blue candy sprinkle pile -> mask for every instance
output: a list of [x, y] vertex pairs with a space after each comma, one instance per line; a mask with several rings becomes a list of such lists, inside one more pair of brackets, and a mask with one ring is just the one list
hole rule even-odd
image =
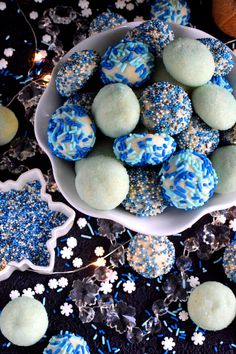
[[164, 22], [174, 22], [181, 25], [188, 25], [190, 20], [190, 9], [186, 1], [184, 0], [156, 0], [152, 6], [151, 5], [151, 10], [150, 12], [151, 18], [156, 18]]
[[44, 349], [43, 354], [60, 354], [58, 353], [65, 354], [90, 354], [90, 351], [86, 341], [85, 341], [83, 337], [74, 334], [67, 331], [64, 334], [62, 330], [57, 336], [53, 336], [50, 340], [48, 346]]

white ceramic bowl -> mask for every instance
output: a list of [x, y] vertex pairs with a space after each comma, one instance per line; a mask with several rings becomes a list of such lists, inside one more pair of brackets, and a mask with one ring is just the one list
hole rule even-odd
[[[65, 161], [54, 156], [48, 147], [47, 134], [48, 121], [53, 112], [63, 103], [63, 100], [57, 92], [55, 85], [55, 76], [59, 68], [73, 52], [86, 49], [92, 49], [98, 51], [101, 55], [111, 45], [122, 39], [128, 30], [140, 24], [140, 22], [132, 22], [90, 37], [81, 42], [68, 52], [54, 69], [52, 74], [52, 78], [49, 85], [41, 98], [37, 108], [35, 120], [35, 133], [39, 144], [49, 157], [51, 162], [55, 179], [61, 192], [68, 202], [78, 210], [93, 217], [110, 219], [119, 223], [132, 230], [142, 233], [162, 236], [176, 234], [188, 228], [204, 215], [210, 212], [230, 207], [236, 204], [236, 193], [225, 195], [215, 195], [207, 204], [200, 208], [193, 211], [185, 211], [169, 207], [162, 214], [155, 217], [138, 217], [125, 211], [121, 206], [111, 211], [101, 211], [91, 208], [80, 199], [76, 191], [74, 181], [75, 177], [74, 164]], [[192, 28], [182, 26], [175, 24], [171, 25], [176, 38], [181, 37], [196, 38], [213, 37], [202, 31]], [[236, 64], [229, 75], [229, 80], [234, 89], [234, 94], [236, 97]], [[236, 63], [236, 56], [234, 56], [234, 62]]]

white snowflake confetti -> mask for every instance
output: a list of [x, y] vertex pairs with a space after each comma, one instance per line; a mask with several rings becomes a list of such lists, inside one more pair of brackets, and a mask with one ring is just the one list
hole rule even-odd
[[2, 10], [2, 11], [6, 9], [6, 3], [4, 2], [0, 2], [0, 10]]
[[130, 3], [126, 5], [126, 7], [128, 11], [132, 11], [134, 8], [135, 7], [134, 4]]
[[234, 231], [236, 231], [236, 219], [234, 219], [230, 221], [229, 224], [229, 228], [233, 230]]
[[123, 283], [123, 288], [124, 292], [126, 292], [130, 294], [136, 290], [136, 286], [134, 282], [129, 280]]
[[115, 271], [111, 270], [108, 277], [108, 281], [111, 283], [114, 283], [117, 279], [118, 281], [118, 275], [117, 271]]
[[101, 257], [99, 256], [103, 256], [105, 252], [104, 248], [100, 246], [101, 247], [96, 247], [94, 252], [96, 256]]
[[50, 289], [56, 289], [58, 286], [58, 280], [54, 278], [53, 278], [49, 280], [48, 285]]
[[15, 50], [16, 49], [11, 48], [7, 48], [5, 49], [4, 50], [4, 55], [7, 57], [11, 57], [13, 54]]
[[48, 43], [51, 41], [51, 36], [47, 34], [45, 34], [44, 36], [43, 34], [42, 40], [43, 42]]
[[90, 8], [86, 8], [82, 10], [81, 13], [83, 17], [90, 17], [88, 16], [92, 15], [92, 10]]
[[179, 312], [179, 316], [178, 314], [180, 320], [183, 321], [187, 321], [189, 317], [188, 312], [187, 312], [183, 310], [184, 311]]
[[124, 9], [126, 6], [126, 4], [124, 0], [117, 0], [115, 3], [116, 8], [119, 9]]
[[77, 245], [77, 239], [74, 237], [69, 237], [67, 240], [67, 246], [72, 249], [76, 247]]
[[79, 7], [83, 9], [85, 9], [89, 7], [89, 2], [86, 0], [80, 0], [78, 4]]
[[37, 3], [41, 3], [45, 0], [33, 0]]
[[8, 64], [8, 62], [3, 58], [1, 59], [0, 60], [0, 70], [5, 69], [7, 68]]
[[97, 258], [96, 262], [94, 262], [94, 266], [95, 265], [98, 267], [105, 266], [106, 264], [106, 259], [102, 258], [104, 257], [101, 257]]
[[83, 228], [87, 225], [87, 220], [84, 218], [80, 218], [77, 220], [77, 224], [81, 230]]
[[112, 289], [113, 285], [107, 281], [108, 282], [105, 282], [101, 283], [101, 286], [99, 290], [103, 292], [105, 294], [111, 293], [112, 291]]
[[35, 294], [35, 292], [30, 288], [26, 288], [28, 289], [24, 289], [22, 293], [22, 296], [30, 297], [33, 298]]
[[144, 2], [146, 0], [136, 0], [138, 4], [139, 3], [140, 4]]
[[58, 283], [59, 287], [64, 288], [68, 285], [68, 279], [64, 277], [61, 277], [58, 281]]
[[173, 349], [175, 345], [175, 343], [172, 337], [165, 337], [163, 341], [160, 343], [163, 345], [163, 349], [165, 350], [169, 350], [169, 351], [173, 350]]
[[73, 308], [72, 304], [68, 304], [66, 301], [64, 304], [60, 306], [61, 314], [67, 316], [67, 317], [71, 315], [70, 314], [74, 313], [73, 312]]
[[45, 288], [43, 284], [38, 283], [34, 288], [35, 293], [38, 294], [43, 294], [45, 290]]
[[137, 16], [132, 20], [135, 21], [143, 21], [144, 20], [143, 16]]
[[83, 262], [81, 258], [76, 257], [72, 262], [73, 266], [73, 267], [78, 268], [80, 268], [83, 264]]
[[34, 20], [38, 18], [38, 12], [34, 11], [32, 11], [32, 13], [31, 11], [29, 15], [30, 19]]
[[216, 221], [222, 224], [224, 224], [225, 223], [227, 219], [226, 218], [222, 213], [220, 216], [216, 218]]
[[191, 277], [187, 280], [192, 288], [196, 288], [199, 284], [200, 286], [200, 282], [198, 277], [190, 276]]
[[203, 332], [194, 332], [192, 337], [191, 338], [192, 342], [193, 340], [194, 345], [203, 345], [203, 344], [205, 340], [205, 338], [203, 334], [201, 333]]
[[20, 294], [18, 290], [12, 290], [9, 295], [9, 296], [11, 299], [12, 300], [16, 299], [16, 298], [20, 297]]
[[60, 250], [61, 257], [64, 259], [69, 259], [73, 256], [73, 252], [71, 248], [69, 247], [64, 246], [62, 250]]

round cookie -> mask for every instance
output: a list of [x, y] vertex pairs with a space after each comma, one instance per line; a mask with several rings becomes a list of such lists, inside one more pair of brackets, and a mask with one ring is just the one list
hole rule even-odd
[[92, 105], [92, 112], [94, 116], [97, 125], [104, 135], [113, 138], [130, 133], [136, 126], [139, 120], [140, 110], [139, 102], [136, 96], [130, 87], [121, 83], [117, 83], [104, 86], [98, 93], [95, 98]]
[[153, 170], [149, 170], [143, 169], [138, 167], [128, 170], [129, 178], [130, 185], [128, 194], [126, 198], [122, 203], [122, 204], [127, 211], [138, 216], [155, 216], [163, 212], [167, 205], [163, 198], [162, 194], [162, 190], [159, 177], [157, 172]]
[[233, 240], [225, 249], [223, 257], [223, 264], [224, 270], [226, 275], [231, 281], [236, 282], [236, 240]]
[[100, 210], [111, 210], [117, 207], [125, 198], [129, 189], [129, 177], [127, 172], [121, 163], [114, 158], [106, 156], [101, 155], [95, 156], [85, 159], [78, 169], [75, 181], [76, 190], [80, 198], [91, 207]]
[[236, 145], [236, 124], [230, 129], [225, 131], [221, 131], [220, 133], [220, 137], [221, 143], [223, 143], [225, 145]]
[[209, 159], [205, 155], [200, 154], [193, 150], [180, 150], [167, 161], [166, 160], [163, 164], [162, 170], [160, 171], [164, 197], [170, 205], [180, 209], [191, 210], [199, 207], [205, 204], [212, 196], [215, 190], [217, 182], [217, 175]]
[[233, 95], [223, 88], [216, 85], [208, 84], [194, 90], [192, 94], [192, 102], [194, 109], [203, 121], [213, 129], [224, 130], [230, 129], [236, 122], [236, 101]]
[[56, 110], [52, 116], [49, 121], [48, 128], [48, 143], [50, 148], [55, 155], [60, 158], [70, 161], [75, 161], [85, 157], [94, 145], [95, 141], [95, 127], [88, 115], [86, 111], [82, 107], [75, 105], [64, 105]]
[[90, 351], [86, 341], [85, 341], [83, 337], [74, 334], [67, 331], [64, 334], [61, 330], [61, 333], [57, 335], [52, 337], [49, 341], [49, 342], [48, 346], [44, 349], [43, 354], [54, 354], [58, 353], [64, 354], [68, 353], [69, 354], [90, 354]]
[[211, 52], [213, 56], [215, 64], [215, 70], [214, 75], [219, 75], [224, 76], [228, 74], [231, 70], [233, 68], [234, 64], [233, 58], [229, 48], [223, 43], [219, 40], [214, 38], [199, 38], [201, 39], [197, 39], [208, 48]]
[[82, 51], [73, 53], [67, 60], [60, 68], [56, 76], [55, 80], [57, 91], [63, 96], [69, 97], [75, 92], [83, 87], [85, 84], [94, 73], [98, 67], [100, 60], [99, 54], [92, 50], [84, 50]]
[[148, 45], [150, 51], [157, 56], [161, 56], [163, 48], [174, 39], [174, 34], [169, 25], [166, 23], [156, 19], [157, 20], [152, 20], [146, 21], [134, 28], [128, 31], [124, 39], [125, 40], [140, 41]]
[[109, 10], [100, 14], [91, 21], [88, 32], [89, 36], [108, 30], [114, 28], [123, 24], [127, 23], [127, 21], [124, 17], [117, 13], [112, 12]]
[[132, 87], [138, 87], [145, 83], [149, 79], [154, 68], [154, 56], [149, 50], [147, 45], [141, 42], [137, 41], [121, 41], [113, 46], [108, 48], [102, 58], [100, 66], [100, 75], [101, 79], [104, 84], [108, 84], [112, 83], [119, 82], [126, 84]]
[[165, 133], [170, 135], [174, 135], [179, 133], [186, 128], [190, 121], [192, 110], [191, 102], [186, 92], [181, 87], [165, 82], [159, 82], [147, 87], [144, 91], [140, 99], [141, 113], [141, 118], [144, 125], [148, 130], [160, 133]]
[[15, 115], [9, 108], [2, 106], [0, 106], [0, 146], [2, 146], [8, 144], [15, 136], [17, 132], [19, 124], [17, 119]]
[[142, 133], [140, 134], [131, 134], [119, 137], [115, 139], [113, 146], [115, 156], [120, 160], [131, 166], [141, 166], [156, 165], [161, 163], [165, 160], [169, 158], [174, 152], [176, 148], [176, 144], [173, 138], [165, 134], [154, 134]]
[[33, 298], [24, 296], [13, 300], [8, 303], [3, 309], [0, 316], [0, 329], [3, 335], [12, 343], [16, 345], [25, 347], [33, 345], [39, 341], [44, 335], [48, 327], [48, 318], [47, 313], [44, 307], [41, 302]]
[[230, 145], [219, 148], [215, 150], [211, 157], [211, 161], [219, 179], [218, 184], [216, 190], [217, 193], [222, 194], [232, 193], [236, 192], [236, 145]]
[[230, 84], [228, 80], [223, 76], [218, 76], [214, 75], [208, 83], [209, 84], [213, 84], [221, 87], [224, 88], [231, 93], [233, 92], [233, 89]]
[[188, 300], [187, 306], [189, 315], [193, 322], [198, 326], [204, 329], [214, 331], [221, 330], [229, 326], [230, 323], [234, 320], [236, 313], [236, 300], [234, 295], [230, 288], [218, 282], [214, 281], [207, 281], [200, 285], [192, 291]]
[[195, 116], [191, 119], [190, 123], [185, 130], [184, 130], [175, 137], [178, 147], [182, 149], [191, 149], [196, 151], [202, 154], [206, 154], [207, 155], [214, 151], [217, 147], [219, 143], [219, 131], [212, 129], [207, 125], [199, 118], [199, 117]]
[[96, 95], [96, 93], [91, 92], [85, 93], [81, 93], [75, 92], [73, 95], [68, 98], [64, 104], [65, 105], [69, 104], [70, 106], [71, 104], [80, 106], [87, 111], [87, 112], [91, 117], [92, 111], [91, 113], [92, 108], [92, 104], [94, 99]]
[[186, 1], [184, 0], [156, 0], [152, 6], [151, 4], [151, 10], [150, 12], [151, 18], [155, 18], [160, 20], [164, 22], [173, 22], [185, 26], [189, 24], [190, 18], [190, 9]]
[[192, 39], [188, 38], [178, 38], [166, 46], [163, 51], [163, 61], [166, 69], [173, 78], [182, 83], [186, 85], [191, 87], [195, 87], [200, 86], [206, 84], [210, 80], [214, 73], [215, 67], [214, 60], [212, 55], [208, 48], [197, 40]]
[[157, 277], [168, 273], [172, 267], [175, 259], [175, 249], [172, 242], [169, 241], [167, 237], [163, 237], [151, 235], [147, 235], [137, 234], [131, 240], [128, 246], [127, 253], [127, 260], [130, 266], [138, 273], [147, 278], [157, 278]]

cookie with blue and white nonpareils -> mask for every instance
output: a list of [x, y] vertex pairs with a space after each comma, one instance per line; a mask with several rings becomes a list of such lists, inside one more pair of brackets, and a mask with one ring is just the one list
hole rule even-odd
[[114, 28], [123, 24], [127, 23], [127, 21], [124, 17], [117, 13], [112, 12], [109, 10], [100, 14], [95, 18], [94, 18], [90, 24], [88, 32], [89, 36]]
[[145, 88], [140, 99], [141, 113], [141, 118], [144, 125], [148, 130], [160, 133], [165, 133], [171, 135], [178, 134], [187, 127], [190, 122], [190, 119], [192, 115], [192, 109], [191, 102], [186, 92], [181, 87], [165, 82], [159, 82]]
[[50, 148], [55, 155], [60, 158], [70, 161], [75, 161], [85, 157], [95, 144], [95, 126], [89, 117], [87, 113], [82, 107], [75, 105], [64, 105], [56, 110], [52, 116], [49, 121], [48, 128], [48, 143]]
[[55, 80], [57, 91], [63, 96], [69, 97], [75, 92], [83, 87], [97, 69], [100, 61], [100, 57], [98, 53], [92, 50], [84, 50], [82, 51], [73, 53], [67, 60], [65, 63], [63, 63], [56, 76]]
[[150, 20], [144, 22], [138, 26], [128, 31], [124, 39], [125, 40], [140, 41], [148, 45], [149, 49], [153, 54], [157, 56], [161, 56], [163, 48], [172, 41], [174, 40], [174, 34], [170, 27], [167, 23], [157, 20]]
[[215, 70], [214, 75], [219, 75], [224, 76], [228, 74], [230, 72], [234, 65], [234, 63], [232, 55], [228, 47], [223, 43], [219, 40], [214, 38], [200, 38], [199, 41], [203, 44], [209, 49], [213, 56], [215, 64]]
[[147, 45], [141, 42], [137, 41], [122, 41], [111, 47], [108, 48], [102, 58], [100, 66], [100, 75], [101, 79], [104, 84], [117, 83], [115, 82], [126, 84], [132, 87], [136, 87], [140, 86], [144, 83], [149, 79], [154, 68], [154, 57], [149, 50]]
[[217, 147], [219, 143], [219, 131], [211, 128], [206, 124], [198, 117], [194, 116], [191, 120], [189, 124], [186, 129], [176, 136], [176, 141], [179, 148], [184, 149], [192, 149], [202, 154], [206, 154], [207, 155], [214, 151]]
[[44, 349], [43, 354], [67, 353], [70, 354], [90, 354], [90, 350], [87, 343], [84, 339], [84, 338], [78, 335], [76, 335], [67, 331], [64, 334], [62, 330], [58, 335], [52, 337], [49, 342], [48, 346]]
[[97, 94], [93, 92], [83, 93], [79, 93], [77, 92], [68, 98], [68, 99], [64, 104], [64, 105], [71, 104], [80, 106], [86, 110], [91, 117], [92, 113], [91, 111], [92, 109], [92, 104], [94, 99], [96, 95]]
[[139, 167], [128, 170], [129, 178], [129, 191], [126, 199], [121, 203], [127, 211], [138, 216], [155, 216], [163, 212], [167, 205], [162, 195], [162, 190], [159, 177], [158, 172], [151, 169], [144, 169]]
[[113, 146], [114, 153], [116, 157], [127, 164], [131, 166], [140, 166], [157, 165], [161, 163], [165, 160], [169, 158], [174, 152], [176, 148], [176, 144], [173, 138], [165, 134], [154, 134], [143, 133], [139, 134], [131, 134], [119, 137], [115, 139]]
[[151, 10], [150, 12], [151, 18], [155, 18], [160, 20], [164, 22], [174, 22], [178, 24], [183, 25], [185, 26], [189, 24], [190, 18], [190, 9], [186, 1], [184, 0], [156, 0], [152, 6], [151, 4]]
[[164, 162], [160, 172], [164, 198], [170, 205], [180, 209], [191, 210], [199, 207], [203, 205], [213, 196], [218, 180], [216, 173], [209, 159], [204, 155], [192, 150], [188, 149], [186, 150], [180, 150], [167, 161]]

